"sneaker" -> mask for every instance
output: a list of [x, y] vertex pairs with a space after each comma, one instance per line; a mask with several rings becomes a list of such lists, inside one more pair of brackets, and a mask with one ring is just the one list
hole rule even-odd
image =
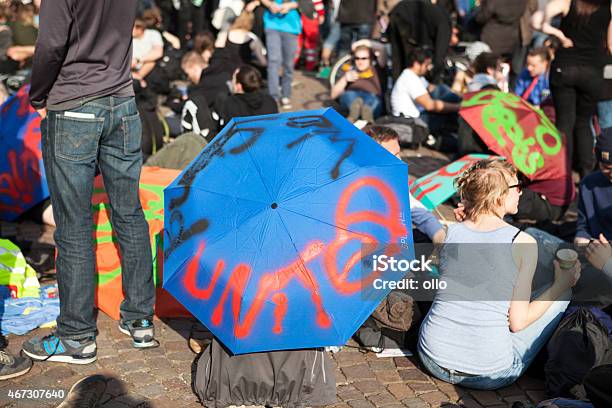
[[368, 105], [364, 103], [361, 109], [361, 118], [371, 124], [374, 123], [374, 118], [373, 109]]
[[63, 402], [56, 408], [92, 408], [96, 407], [102, 398], [107, 388], [107, 379], [101, 375], [93, 375], [84, 378], [78, 381], [72, 386]]
[[359, 119], [364, 102], [362, 98], [356, 98], [351, 104], [349, 108], [349, 114], [347, 118], [348, 121], [352, 123]]
[[327, 66], [325, 66], [320, 68], [316, 78], [321, 79], [329, 79], [331, 72], [331, 67]]
[[289, 98], [285, 97], [282, 97], [280, 101], [281, 107], [282, 109], [287, 110], [292, 109], [291, 101]]
[[138, 319], [133, 321], [127, 322], [120, 321], [119, 326], [119, 330], [123, 333], [132, 337], [133, 343], [133, 347], [138, 348], [151, 348], [159, 346], [159, 342], [154, 338], [155, 332], [153, 322], [148, 319]]
[[97, 348], [94, 336], [79, 340], [64, 339], [58, 338], [54, 333], [40, 338], [33, 338], [23, 344], [22, 349], [23, 353], [35, 360], [42, 361], [51, 361], [75, 364], [86, 364], [93, 363], [97, 358]]
[[0, 380], [4, 380], [14, 378], [22, 375], [27, 373], [31, 369], [32, 365], [32, 361], [28, 358], [19, 356], [14, 356], [7, 353], [3, 351], [0, 351]]

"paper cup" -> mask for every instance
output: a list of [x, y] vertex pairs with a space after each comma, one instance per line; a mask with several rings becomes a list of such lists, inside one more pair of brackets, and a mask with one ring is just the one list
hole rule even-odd
[[576, 263], [578, 259], [578, 253], [571, 249], [561, 249], [556, 253], [556, 257], [562, 269], [569, 269], [573, 268]]

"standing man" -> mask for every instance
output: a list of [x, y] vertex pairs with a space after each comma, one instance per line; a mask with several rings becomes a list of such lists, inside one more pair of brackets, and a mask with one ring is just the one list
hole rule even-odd
[[96, 168], [100, 168], [111, 205], [111, 219], [122, 256], [122, 282], [125, 299], [121, 305], [120, 331], [132, 336], [134, 348], [156, 347], [153, 324], [154, 287], [152, 271], [152, 257], [147, 225], [138, 196], [141, 167], [141, 122], [136, 106], [130, 71], [132, 59], [132, 30], [136, 14], [137, 0], [87, 2], [75, 0], [42, 0], [40, 14], [40, 28], [33, 64], [30, 98], [32, 105], [44, 119], [41, 123], [43, 157], [56, 224], [55, 241], [57, 250], [56, 269], [61, 303], [56, 332], [42, 338], [34, 338], [23, 344], [23, 352], [33, 359], [85, 364], [95, 361], [97, 329], [94, 312], [94, 294], [96, 283], [91, 199]]

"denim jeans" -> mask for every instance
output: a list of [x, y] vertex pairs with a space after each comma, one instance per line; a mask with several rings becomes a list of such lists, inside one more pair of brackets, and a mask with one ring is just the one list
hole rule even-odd
[[359, 40], [364, 39], [370, 38], [372, 30], [372, 25], [364, 23], [365, 24], [341, 24], [340, 33], [340, 37], [338, 47], [338, 55], [339, 57], [345, 54], [350, 53], [352, 43]]
[[339, 102], [345, 109], [349, 110], [351, 105], [357, 98], [361, 98], [365, 104], [371, 107], [373, 112], [374, 118], [379, 117], [382, 112], [382, 105], [381, 98], [371, 93], [365, 91], [359, 90], [349, 90], [342, 93], [339, 98]]
[[122, 319], [126, 321], [152, 317], [155, 292], [152, 270], [152, 257], [148, 229], [139, 198], [139, 181], [142, 164], [141, 143], [142, 124], [133, 97], [102, 97], [69, 111], [50, 111], [41, 125], [42, 135], [43, 157], [55, 220], [57, 225], [54, 238], [57, 250], [56, 268], [60, 300], [60, 314], [57, 320], [57, 336], [68, 339], [78, 339], [97, 334], [94, 305], [96, 259], [94, 254], [92, 196], [96, 166], [100, 169], [111, 205], [110, 218], [121, 254], [122, 282], [125, 298], [120, 307]]
[[[564, 314], [570, 302], [571, 292], [568, 290], [548, 308], [540, 318], [519, 332], [510, 333], [514, 356], [512, 366], [502, 371], [486, 375], [471, 375], [450, 370], [440, 367], [419, 348], [418, 352], [421, 362], [433, 376], [448, 383], [460, 385], [467, 388], [486, 390], [494, 390], [508, 386], [515, 382], [527, 369], [539, 352], [549, 340]], [[546, 286], [532, 293], [532, 300], [536, 298], [550, 286], [550, 281]]]
[[[268, 53], [268, 68], [267, 66], [268, 78], [269, 92], [272, 97], [277, 100], [281, 97], [287, 98], [291, 98], [291, 87], [294, 68], [294, 60], [297, 48], [298, 35], [282, 32], [275, 30], [266, 30], [266, 38]], [[282, 65], [283, 71], [282, 81], [279, 80], [279, 73]], [[282, 87], [279, 93], [279, 81]]]
[[598, 115], [600, 127], [603, 129], [612, 128], [612, 99], [609, 100], [603, 101], [598, 103]]
[[[438, 136], [444, 135], [445, 136], [456, 135], [458, 131], [458, 125], [459, 117], [457, 113], [444, 113], [422, 112], [421, 115], [421, 119], [427, 123], [431, 134]], [[429, 93], [432, 99], [450, 103], [461, 103], [462, 97], [456, 94], [447, 86], [442, 84], [435, 87], [433, 92]]]

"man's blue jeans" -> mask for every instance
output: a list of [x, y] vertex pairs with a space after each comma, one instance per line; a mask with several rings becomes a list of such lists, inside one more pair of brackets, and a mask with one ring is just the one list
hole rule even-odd
[[[294, 60], [297, 49], [297, 42], [298, 36], [293, 34], [288, 33], [275, 30], [266, 30], [266, 40], [268, 52], [268, 68], [267, 66], [269, 92], [272, 97], [277, 100], [282, 97], [285, 98], [291, 98], [291, 87], [294, 68]], [[281, 81], [279, 73], [282, 65], [283, 71], [283, 76]], [[279, 81], [282, 88], [279, 93]]]
[[339, 100], [340, 104], [347, 110], [349, 110], [351, 105], [357, 98], [361, 98], [364, 102], [364, 104], [372, 108], [373, 114], [375, 118], [379, 117], [382, 111], [382, 105], [381, 98], [374, 94], [365, 91], [359, 90], [349, 90], [344, 92], [340, 95]]
[[[458, 114], [454, 113], [443, 113], [421, 112], [421, 119], [427, 123], [431, 134], [438, 136], [443, 135], [456, 135], [458, 128]], [[447, 86], [442, 84], [435, 87], [433, 92], [429, 93], [432, 99], [450, 103], [461, 103], [462, 97], [456, 94]]]
[[54, 216], [56, 222], [55, 241], [57, 251], [56, 268], [60, 300], [60, 314], [57, 320], [57, 335], [62, 338], [77, 339], [97, 335], [94, 307], [94, 295], [96, 284], [93, 227], [94, 223], [91, 200], [96, 167], [100, 169], [111, 206], [110, 219], [121, 254], [122, 282], [125, 299], [120, 306], [123, 321], [130, 321], [142, 318], [152, 319], [155, 292], [152, 270], [152, 256], [148, 230], [139, 198], [139, 181], [142, 164], [141, 145], [142, 124], [133, 97], [103, 97], [68, 111], [49, 111], [47, 118], [41, 123], [43, 156]]

